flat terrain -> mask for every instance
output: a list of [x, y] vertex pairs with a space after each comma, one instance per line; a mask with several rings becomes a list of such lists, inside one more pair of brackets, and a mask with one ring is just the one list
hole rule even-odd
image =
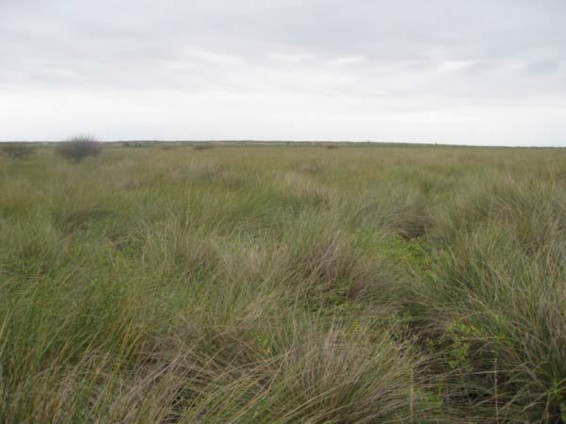
[[100, 155], [75, 164], [55, 155], [52, 145], [37, 147], [33, 155], [23, 158], [0, 157], [0, 423], [566, 423], [566, 150], [358, 145], [217, 145], [106, 145]]

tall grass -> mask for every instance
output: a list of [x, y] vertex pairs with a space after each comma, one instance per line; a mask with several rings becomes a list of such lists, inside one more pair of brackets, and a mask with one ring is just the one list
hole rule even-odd
[[534, 150], [410, 147], [233, 147], [220, 145], [208, 150], [179, 146], [174, 149], [107, 147], [102, 154], [79, 164], [57, 161], [47, 146], [23, 162], [0, 157], [0, 422], [325, 423], [429, 422], [566, 423], [566, 153], [560, 150]]

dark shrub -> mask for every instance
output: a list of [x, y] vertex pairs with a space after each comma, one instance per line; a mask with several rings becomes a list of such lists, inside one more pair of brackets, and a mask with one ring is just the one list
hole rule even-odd
[[89, 156], [95, 156], [101, 153], [101, 147], [100, 143], [90, 136], [77, 136], [66, 141], [57, 146], [55, 150], [57, 154], [66, 159], [79, 162]]
[[193, 148], [194, 150], [198, 150], [199, 151], [212, 149], [214, 147], [210, 144], [196, 144], [198, 145], [194, 145]]
[[1, 146], [1, 153], [5, 156], [16, 159], [20, 159], [25, 158], [33, 154], [35, 149], [31, 146], [23, 143], [7, 143]]

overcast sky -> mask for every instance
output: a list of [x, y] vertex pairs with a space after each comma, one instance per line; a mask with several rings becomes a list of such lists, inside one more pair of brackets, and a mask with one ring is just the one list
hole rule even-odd
[[566, 0], [96, 0], [0, 0], [0, 140], [59, 140], [80, 133], [90, 133], [104, 140], [131, 139], [197, 139], [358, 140], [474, 144], [566, 146]]

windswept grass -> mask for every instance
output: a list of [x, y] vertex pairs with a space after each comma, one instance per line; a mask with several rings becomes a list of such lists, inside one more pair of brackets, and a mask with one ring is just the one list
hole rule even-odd
[[40, 148], [23, 162], [0, 156], [0, 422], [115, 423], [555, 423], [566, 422], [566, 152], [561, 150], [346, 146], [333, 149], [316, 146], [216, 146], [212, 149], [179, 145], [173, 148], [109, 146], [99, 155], [78, 164], [58, 159], [49, 146]]

